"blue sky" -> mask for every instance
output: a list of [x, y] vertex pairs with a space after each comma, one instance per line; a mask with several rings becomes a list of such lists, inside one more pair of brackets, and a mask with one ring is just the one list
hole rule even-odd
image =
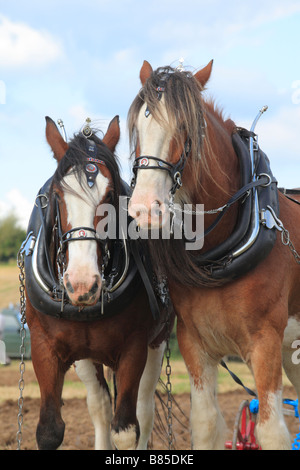
[[124, 179], [130, 180], [126, 120], [129, 107], [140, 87], [139, 72], [144, 59], [148, 60], [154, 68], [163, 65], [177, 65], [182, 56], [186, 65], [197, 70], [214, 58], [213, 73], [206, 94], [212, 97], [237, 124], [249, 128], [259, 109], [266, 104], [270, 107], [256, 127], [260, 145], [270, 158], [273, 171], [281, 186], [292, 187], [300, 186], [300, 45], [300, 0], [223, 1], [219, 0], [92, 0], [88, 2], [63, 0], [27, 1], [16, 0], [12, 2], [0, 1], [0, 218], [13, 209], [25, 226], [37, 192], [55, 170], [55, 163], [45, 139], [45, 116], [63, 120], [69, 137], [79, 130], [88, 116], [96, 126], [105, 131], [109, 122], [116, 114], [120, 115], [122, 136], [117, 152], [121, 160]]

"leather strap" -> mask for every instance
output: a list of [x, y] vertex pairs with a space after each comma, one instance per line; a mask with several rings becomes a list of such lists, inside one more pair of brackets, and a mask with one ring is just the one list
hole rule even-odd
[[160, 315], [160, 311], [155, 293], [153, 289], [152, 283], [151, 283], [149, 274], [146, 269], [140, 253], [140, 245], [139, 240], [130, 240], [130, 246], [133, 257], [142, 280], [147, 292], [149, 300], [151, 310], [154, 320], [158, 319]]

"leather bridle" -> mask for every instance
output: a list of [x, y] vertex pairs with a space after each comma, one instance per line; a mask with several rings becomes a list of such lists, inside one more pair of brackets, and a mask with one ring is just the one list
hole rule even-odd
[[172, 181], [172, 186], [170, 190], [170, 195], [174, 196], [175, 192], [182, 186], [182, 173], [184, 169], [187, 159], [189, 155], [191, 146], [188, 138], [185, 143], [183, 151], [177, 163], [174, 164], [166, 161], [154, 156], [143, 155], [136, 158], [134, 162], [133, 169], [134, 176], [131, 182], [131, 187], [134, 188], [136, 182], [137, 172], [139, 170], [162, 170], [167, 171]]
[[[172, 181], [172, 186], [170, 190], [170, 197], [173, 199], [176, 192], [182, 185], [182, 175], [191, 147], [190, 139], [187, 138], [181, 155], [178, 161], [174, 164], [154, 156], [144, 155], [135, 158], [133, 166], [133, 171], [134, 175], [131, 181], [131, 187], [134, 188], [136, 183], [137, 171], [142, 169], [143, 170], [149, 169], [154, 170], [162, 170], [167, 171]], [[156, 89], [158, 101], [160, 101], [165, 90], [165, 84], [171, 76], [167, 72], [161, 79]], [[148, 118], [150, 114], [149, 106], [146, 106], [145, 117]]]
[[[75, 227], [63, 233], [61, 225], [61, 222], [59, 206], [59, 201], [56, 193], [55, 196], [56, 221], [58, 244], [57, 260], [60, 265], [62, 272], [65, 268], [66, 261], [65, 256], [68, 244], [68, 243], [76, 241], [86, 241], [90, 240], [95, 241], [100, 245], [102, 258], [102, 271], [107, 266], [110, 255], [108, 248], [108, 243], [107, 239], [102, 239], [99, 235], [94, 227], [89, 227], [85, 226]], [[99, 172], [99, 167], [95, 164], [100, 164], [106, 166], [104, 161], [91, 156], [97, 151], [95, 143], [87, 138], [87, 151], [90, 156], [85, 159], [87, 160], [84, 169], [87, 179], [87, 183], [90, 188], [95, 184], [96, 177]]]

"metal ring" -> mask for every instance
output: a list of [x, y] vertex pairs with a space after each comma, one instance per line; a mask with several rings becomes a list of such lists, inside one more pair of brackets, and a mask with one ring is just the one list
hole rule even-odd
[[46, 199], [46, 201], [44, 205], [41, 205], [41, 208], [44, 209], [48, 206], [48, 200], [49, 200], [47, 195], [45, 194], [38, 194], [36, 197], [35, 202], [36, 203], [34, 203], [37, 208], [38, 206], [36, 202], [37, 199], [40, 198], [45, 197]]
[[178, 170], [174, 175], [173, 178], [175, 183], [179, 185], [177, 186], [180, 186], [181, 188], [182, 184], [181, 178], [181, 174]]
[[263, 187], [267, 187], [271, 185], [272, 181], [271, 177], [270, 175], [265, 173], [262, 173], [258, 175], [258, 179], [264, 176], [265, 176], [270, 180], [265, 184], [260, 185]]

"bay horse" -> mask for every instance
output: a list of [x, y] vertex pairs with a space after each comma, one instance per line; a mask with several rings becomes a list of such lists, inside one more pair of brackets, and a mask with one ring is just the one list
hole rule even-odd
[[[99, 211], [103, 204], [117, 205], [122, 183], [114, 151], [120, 137], [119, 120], [117, 115], [111, 122], [102, 140], [93, 133], [87, 137], [81, 131], [69, 142], [65, 141], [53, 120], [46, 117], [46, 137], [57, 163], [57, 168], [53, 176], [44, 186], [37, 197], [28, 230], [28, 241], [25, 260], [26, 284], [26, 319], [30, 330], [32, 361], [41, 392], [40, 415], [36, 433], [38, 449], [57, 449], [63, 441], [65, 425], [61, 415], [63, 383], [66, 371], [75, 363], [76, 372], [87, 388], [87, 403], [89, 412], [95, 428], [95, 449], [145, 449], [152, 429], [154, 416], [154, 395], [161, 368], [167, 329], [164, 316], [154, 320], [144, 285], [140, 282], [134, 266], [124, 250], [130, 249], [124, 241], [119, 251], [125, 260], [119, 266], [115, 240], [99, 240], [97, 226], [104, 217]], [[105, 285], [114, 276], [126, 288], [119, 298], [111, 288], [109, 302], [104, 303], [104, 311], [100, 300]], [[117, 394], [114, 415], [112, 415], [111, 397], [104, 373], [103, 364], [114, 371]], [[49, 243], [48, 257], [52, 266], [43, 266], [44, 253], [39, 246]], [[51, 269], [54, 274], [48, 284], [48, 292], [42, 287]], [[37, 212], [41, 215], [36, 230]], [[45, 243], [40, 234], [43, 228], [45, 235]], [[119, 299], [119, 306], [115, 309], [115, 299]], [[132, 269], [134, 273], [128, 282]], [[125, 277], [121, 282], [120, 275]]]
[[[268, 161], [257, 147], [257, 137], [254, 132], [239, 128], [218, 109], [213, 100], [205, 98], [204, 91], [211, 74], [213, 61], [195, 73], [170, 67], [161, 67], [154, 71], [148, 62], [144, 61], [140, 74], [142, 88], [133, 102], [128, 113], [128, 124], [132, 149], [135, 156], [133, 190], [129, 205], [129, 214], [135, 218], [141, 229], [162, 228], [170, 221], [170, 214], [183, 213], [188, 206], [195, 227], [195, 217], [202, 214], [203, 224], [202, 245], [195, 245], [196, 249], [188, 249], [183, 235], [179, 241], [172, 237], [153, 241], [152, 263], [164, 271], [168, 279], [169, 291], [177, 317], [177, 333], [179, 346], [189, 373], [191, 388], [191, 424], [193, 449], [223, 449], [225, 423], [218, 406], [216, 382], [218, 365], [225, 355], [239, 355], [253, 372], [259, 401], [258, 440], [263, 449], [291, 449], [290, 438], [282, 413], [282, 364], [299, 397], [300, 391], [300, 368], [292, 359], [296, 339], [300, 339], [300, 275], [296, 250], [300, 248], [300, 208], [294, 203], [300, 197], [295, 194], [293, 202], [280, 192], [270, 171]], [[258, 160], [253, 160], [254, 168], [249, 165], [251, 148]], [[263, 166], [256, 178], [252, 177], [258, 165]], [[274, 202], [258, 206], [267, 197]], [[239, 222], [246, 219], [251, 221], [245, 226]], [[196, 231], [195, 242], [202, 237]], [[273, 210], [277, 203], [278, 211]]]

